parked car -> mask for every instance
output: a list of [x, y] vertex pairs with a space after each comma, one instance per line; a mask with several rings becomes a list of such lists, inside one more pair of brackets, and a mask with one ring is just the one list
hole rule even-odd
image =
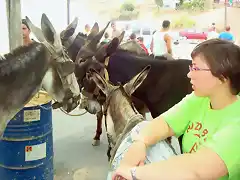
[[186, 39], [195, 40], [207, 40], [208, 34], [209, 33], [201, 30], [191, 29], [185, 29], [187, 30], [180, 31], [179, 34], [181, 37], [185, 37]]

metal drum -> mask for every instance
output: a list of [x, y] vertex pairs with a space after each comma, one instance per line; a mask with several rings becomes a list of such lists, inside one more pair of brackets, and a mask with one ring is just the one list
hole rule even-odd
[[53, 180], [54, 173], [53, 168], [53, 145], [52, 122], [52, 104], [50, 96], [44, 91], [40, 91], [35, 96], [21, 111], [17, 113], [13, 119], [9, 122], [1, 140], [0, 141], [0, 180]]

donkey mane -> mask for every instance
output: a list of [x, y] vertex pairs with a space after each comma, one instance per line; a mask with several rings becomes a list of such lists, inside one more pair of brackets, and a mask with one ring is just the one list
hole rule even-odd
[[0, 54], [0, 61], [6, 60], [5, 57], [6, 56], [1, 56]]
[[[28, 63], [41, 52], [42, 52], [43, 48], [45, 48], [43, 44], [37, 42], [33, 42], [28, 46], [21, 46], [15, 49], [9, 53], [4, 55], [4, 57], [0, 59], [3, 61], [0, 61], [0, 76], [3, 76], [8, 75], [15, 70], [21, 68], [19, 67], [25, 66], [26, 63]], [[40, 57], [39, 59], [37, 58], [36, 60], [40, 60]]]
[[[145, 54], [139, 55], [133, 52], [131, 52], [127, 50], [118, 48], [114, 54], [116, 55], [117, 54], [125, 56], [129, 56], [128, 58], [136, 59], [140, 60], [149, 61], [147, 62], [151, 61], [158, 62], [160, 59], [164, 60], [168, 59], [164, 56], [160, 56], [156, 57], [159, 59], [154, 59], [153, 57], [146, 54], [145, 56]], [[169, 59], [168, 62], [170, 61]]]
[[[127, 53], [134, 56], [141, 57], [145, 57], [143, 58], [150, 57], [149, 55], [145, 54], [136, 54], [136, 52], [131, 51], [127, 49], [121, 49], [121, 47], [119, 46], [116, 51], [116, 52], [121, 53]], [[166, 59], [165, 56], [164, 59]]]

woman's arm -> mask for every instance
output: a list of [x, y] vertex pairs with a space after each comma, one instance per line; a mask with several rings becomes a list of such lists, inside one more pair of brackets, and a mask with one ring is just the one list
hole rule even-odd
[[221, 158], [214, 151], [209, 148], [204, 148], [193, 154], [185, 154], [177, 156], [172, 157], [167, 160], [143, 166], [136, 167], [136, 175], [137, 179], [142, 180], [150, 180], [148, 179], [155, 180], [176, 180], [174, 179], [183, 180], [208, 180], [217, 179], [223, 176], [227, 175], [228, 171], [226, 166]]
[[[142, 165], [144, 164], [146, 148], [151, 145], [155, 144], [160, 140], [166, 139], [166, 138], [174, 135], [173, 131], [163, 119], [161, 116], [151, 121], [142, 129], [138, 135], [133, 135], [132, 137], [133, 143], [129, 148], [123, 159], [122, 158], [121, 164], [135, 164], [136, 162], [140, 162], [139, 163], [138, 165]], [[137, 152], [140, 156], [139, 157], [136, 153], [136, 149], [139, 152]], [[140, 157], [141, 159], [138, 158]]]
[[153, 120], [142, 129], [139, 133], [139, 134], [134, 137], [132, 137], [133, 140], [138, 141], [139, 141], [145, 144], [146, 147], [156, 144], [158, 141], [163, 140], [169, 137], [174, 136], [174, 132], [173, 131], [166, 122], [161, 115]]
[[145, 159], [146, 153], [146, 149], [147, 147], [157, 143], [158, 141], [163, 140], [169, 137], [174, 135], [179, 136], [183, 134], [189, 122], [189, 120], [194, 112], [195, 111], [191, 109], [196, 106], [196, 97], [192, 94], [186, 96], [183, 100], [169, 110], [158, 117], [151, 121], [144, 127], [140, 131], [138, 135], [132, 136], [133, 144], [129, 147], [128, 151], [124, 155], [124, 157], [121, 162], [121, 165], [125, 164], [136, 166], [134, 165], [140, 165], [135, 163], [143, 163]]
[[[201, 146], [203, 147], [196, 152], [191, 154], [185, 154], [177, 156], [174, 156], [165, 161], [154, 163], [136, 168], [136, 175], [138, 179], [142, 180], [146, 180], [150, 179], [153, 180], [169, 179], [187, 180], [185, 179], [194, 180], [207, 180], [218, 179], [223, 176], [228, 175], [230, 179], [239, 179], [240, 175], [240, 156], [238, 155], [240, 151], [240, 144], [238, 143], [240, 135], [240, 124], [238, 119], [232, 119], [232, 124], [226, 125], [220, 129]], [[233, 122], [234, 120], [237, 122]]]

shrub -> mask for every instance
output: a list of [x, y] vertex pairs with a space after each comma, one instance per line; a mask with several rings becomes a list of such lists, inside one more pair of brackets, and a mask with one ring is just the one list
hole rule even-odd
[[189, 28], [193, 27], [196, 23], [196, 21], [192, 19], [187, 15], [183, 15], [179, 17], [174, 19], [173, 19], [172, 23], [172, 27], [175, 28]]
[[182, 10], [195, 11], [203, 11], [205, 6], [205, 0], [194, 0], [190, 2], [186, 2], [182, 4], [180, 4], [182, 5], [178, 8]]

